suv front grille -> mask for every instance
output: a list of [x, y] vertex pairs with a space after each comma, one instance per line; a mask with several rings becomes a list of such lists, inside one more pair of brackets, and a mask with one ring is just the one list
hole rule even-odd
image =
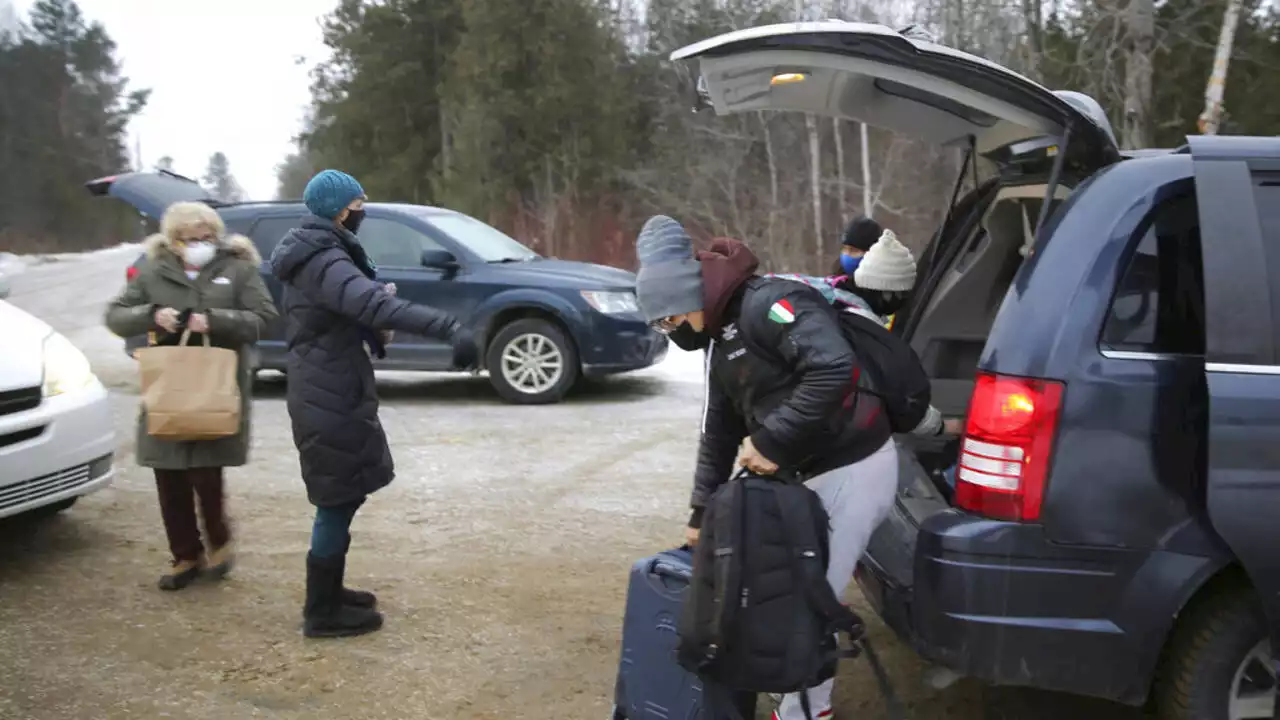
[[38, 407], [42, 400], [42, 388], [34, 387], [0, 392], [0, 415], [12, 414], [32, 409]]

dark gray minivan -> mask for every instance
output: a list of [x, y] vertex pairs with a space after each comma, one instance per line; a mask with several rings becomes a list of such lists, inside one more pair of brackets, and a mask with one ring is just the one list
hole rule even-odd
[[984, 162], [996, 175], [954, 202], [923, 256], [912, 305], [893, 328], [911, 341], [933, 379], [934, 402], [946, 415], [967, 417], [963, 439], [935, 445], [901, 438], [902, 481], [895, 509], [873, 538], [856, 576], [865, 594], [890, 627], [924, 657], [963, 676], [1155, 706], [1160, 718], [1208, 720], [1274, 717], [1280, 626], [1280, 291], [1269, 280], [1280, 277], [1280, 138], [1193, 137], [1179, 150], [1121, 153], [1098, 103], [1077, 93], [1052, 92], [1001, 66], [882, 26], [829, 21], [779, 25], [732, 32], [676, 51], [671, 59], [698, 61], [698, 102], [722, 114], [775, 109], [845, 117], [967, 150], [968, 173]]

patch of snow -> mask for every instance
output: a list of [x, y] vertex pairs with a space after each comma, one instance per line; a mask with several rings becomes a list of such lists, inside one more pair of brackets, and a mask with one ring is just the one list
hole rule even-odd
[[703, 384], [705, 380], [705, 353], [701, 351], [686, 351], [679, 348], [674, 345], [670, 345], [667, 355], [661, 363], [645, 370], [644, 374], [657, 377], [670, 382], [690, 383]]
[[4, 252], [0, 252], [0, 276], [14, 276], [20, 273], [24, 270], [26, 264], [20, 256], [10, 253]]
[[[53, 262], [113, 256], [117, 254], [141, 252], [142, 243], [122, 243], [115, 246], [91, 251], [35, 254], [23, 256], [11, 256], [24, 265], [36, 265]], [[4, 255], [0, 255], [1, 262]]]

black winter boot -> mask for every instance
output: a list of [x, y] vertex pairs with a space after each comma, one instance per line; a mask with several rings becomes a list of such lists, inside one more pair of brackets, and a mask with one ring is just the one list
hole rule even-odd
[[[377, 600], [373, 593], [343, 587], [343, 583], [345, 571], [345, 560], [333, 579], [337, 584], [339, 597], [342, 605], [358, 608], [375, 609]], [[344, 556], [350, 545], [350, 539], [348, 535]], [[303, 614], [304, 620], [308, 614], [304, 606]]]
[[345, 605], [341, 601], [340, 593], [345, 557], [320, 558], [308, 553], [306, 597], [304, 608], [304, 636], [312, 638], [339, 637], [351, 637], [376, 631], [382, 627], [383, 619], [381, 614], [371, 609]]
[[[372, 609], [376, 607], [377, 600], [375, 595], [371, 592], [347, 588], [343, 584], [344, 580], [345, 562], [339, 574], [337, 580], [340, 591], [340, 597], [343, 605]], [[351, 542], [350, 534], [348, 533], [344, 550], [344, 556], [349, 550]]]

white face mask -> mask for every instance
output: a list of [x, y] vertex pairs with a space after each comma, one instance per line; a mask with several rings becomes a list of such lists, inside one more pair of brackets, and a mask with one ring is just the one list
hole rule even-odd
[[196, 268], [201, 268], [207, 264], [215, 255], [217, 251], [217, 247], [212, 243], [206, 242], [198, 242], [185, 245], [183, 252], [183, 259], [190, 266]]

